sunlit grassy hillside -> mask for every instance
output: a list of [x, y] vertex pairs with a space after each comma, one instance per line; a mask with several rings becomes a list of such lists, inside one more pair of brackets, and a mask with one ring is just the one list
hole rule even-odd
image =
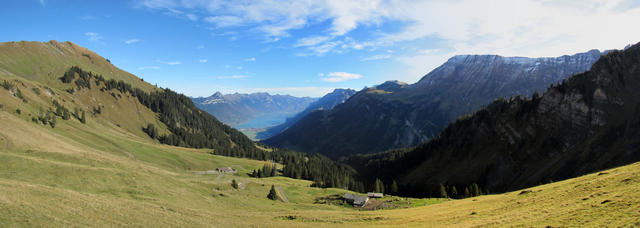
[[[59, 84], [56, 70], [50, 71], [47, 67], [58, 69], [56, 60], [45, 60], [51, 64], [37, 69], [29, 69], [40, 65], [22, 63], [37, 55], [25, 53], [15, 55], [32, 57], [8, 58], [0, 45], [0, 82], [4, 81], [12, 83], [11, 89], [0, 88], [0, 227], [85, 226], [184, 227], [367, 227], [519, 226], [640, 226], [640, 163], [521, 191], [432, 204], [443, 200], [411, 199], [413, 208], [375, 211], [362, 211], [346, 206], [315, 203], [317, 199], [347, 192], [340, 189], [311, 188], [311, 182], [281, 177], [263, 178], [251, 178], [246, 174], [263, 166], [265, 162], [210, 155], [208, 149], [198, 150], [162, 145], [148, 137], [140, 129], [149, 123], [154, 123], [162, 131], [167, 131], [155, 114], [127, 94], [101, 91], [97, 88], [79, 90], [71, 94], [63, 90], [70, 85]], [[88, 111], [86, 124], [75, 118], [64, 120], [58, 118], [54, 127], [33, 120], [52, 108], [53, 99], [72, 110], [76, 108]], [[289, 202], [271, 201], [266, 196], [272, 184], [281, 189]], [[109, 65], [92, 64], [83, 61], [70, 63], [60, 60], [66, 64], [77, 64], [104, 74]], [[204, 174], [200, 172], [229, 166], [239, 171], [235, 174]], [[56, 51], [50, 45], [73, 45], [54, 42], [42, 44], [45, 48], [34, 51]], [[130, 76], [131, 83], [137, 80], [140, 86], [150, 86], [124, 71], [122, 81]], [[231, 187], [232, 179], [241, 184], [238, 190]], [[103, 107], [99, 115], [90, 112], [97, 107]], [[50, 76], [41, 72], [54, 72]]]

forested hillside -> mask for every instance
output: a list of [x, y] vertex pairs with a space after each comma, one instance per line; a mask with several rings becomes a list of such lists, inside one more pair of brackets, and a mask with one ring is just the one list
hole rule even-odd
[[530, 98], [516, 97], [498, 100], [469, 116], [462, 117], [448, 126], [435, 138], [414, 148], [386, 152], [373, 155], [354, 156], [345, 161], [370, 178], [380, 177], [386, 184], [396, 180], [404, 194], [420, 196], [438, 194], [443, 185], [449, 190], [455, 187], [461, 189], [476, 183], [483, 192], [502, 192], [575, 177], [587, 173], [640, 161], [640, 118], [640, 44], [623, 51], [613, 51], [599, 59], [589, 71], [576, 75], [551, 87], [543, 95], [535, 94]]
[[279, 134], [264, 141], [268, 144], [308, 152], [321, 153], [334, 159], [354, 154], [378, 152], [396, 148], [415, 146], [434, 137], [452, 121], [462, 115], [471, 113], [498, 98], [518, 95], [529, 97], [537, 91], [542, 93], [550, 84], [560, 82], [573, 74], [586, 71], [603, 54], [595, 49], [589, 52], [552, 58], [505, 57], [494, 55], [464, 55], [452, 57], [445, 63], [428, 74], [415, 84], [408, 85], [392, 81], [360, 91], [339, 107], [309, 115]]

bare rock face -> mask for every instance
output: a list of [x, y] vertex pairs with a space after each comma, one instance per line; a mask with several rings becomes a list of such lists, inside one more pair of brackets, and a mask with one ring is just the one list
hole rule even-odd
[[[415, 146], [436, 136], [447, 124], [488, 104], [497, 98], [515, 96], [530, 97], [537, 91], [542, 93], [553, 83], [558, 83], [572, 75], [586, 71], [603, 53], [595, 49], [589, 52], [552, 58], [505, 57], [494, 55], [465, 55], [455, 56], [425, 76], [418, 82], [410, 85], [396, 81], [389, 81], [377, 86], [360, 91], [345, 103], [331, 110], [325, 110], [310, 117], [301, 118], [299, 122], [276, 135], [265, 140], [267, 144], [295, 149], [307, 152], [318, 152], [333, 158], [355, 154], [379, 152], [395, 148]], [[584, 107], [577, 103], [580, 97], [572, 97], [573, 101], [566, 100], [550, 101], [549, 105], [557, 105], [561, 103], [573, 104], [566, 107], [577, 114], [584, 112]]]

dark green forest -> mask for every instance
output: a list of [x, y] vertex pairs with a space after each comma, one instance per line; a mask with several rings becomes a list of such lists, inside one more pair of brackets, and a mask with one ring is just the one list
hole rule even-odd
[[[159, 115], [160, 121], [166, 125], [171, 134], [165, 135], [160, 135], [155, 125], [149, 124], [141, 130], [151, 137], [164, 144], [195, 148], [212, 148], [211, 154], [234, 157], [247, 158], [257, 160], [270, 161], [283, 164], [284, 168], [281, 172], [283, 176], [314, 181], [314, 186], [321, 187], [334, 187], [348, 189], [363, 192], [367, 189], [363, 183], [358, 181], [358, 176], [356, 171], [350, 167], [320, 155], [310, 155], [289, 150], [282, 150], [272, 147], [270, 152], [256, 148], [255, 143], [240, 132], [220, 122], [213, 116], [197, 108], [189, 98], [168, 89], [162, 89], [148, 93], [123, 81], [107, 80], [101, 75], [85, 71], [74, 65], [59, 79], [64, 83], [70, 84], [74, 83], [76, 87], [66, 90], [71, 93], [76, 90], [92, 87], [92, 83], [102, 91], [110, 93], [117, 99], [119, 97], [112, 92], [116, 90], [123, 94], [127, 93], [137, 98], [139, 102]], [[276, 169], [269, 167], [256, 177], [267, 177], [276, 175]], [[63, 118], [68, 118], [68, 112], [67, 108], [57, 106]], [[84, 118], [84, 111], [75, 115], [82, 122]], [[100, 112], [98, 107], [94, 112]]]

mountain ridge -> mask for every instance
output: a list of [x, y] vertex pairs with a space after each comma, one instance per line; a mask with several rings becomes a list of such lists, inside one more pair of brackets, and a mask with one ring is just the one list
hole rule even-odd
[[347, 158], [346, 162], [361, 172], [365, 176], [378, 176], [389, 182], [396, 179], [408, 190], [406, 194], [417, 195], [437, 192], [439, 185], [463, 187], [475, 183], [492, 192], [501, 192], [533, 186], [551, 181], [563, 180], [584, 174], [635, 162], [640, 160], [640, 122], [637, 117], [640, 111], [640, 43], [623, 51], [612, 51], [600, 58], [589, 71], [575, 75], [551, 87], [541, 95], [534, 94], [531, 98], [514, 97], [496, 100], [485, 108], [477, 111], [472, 115], [457, 120], [442, 131], [439, 136], [414, 148], [391, 151], [372, 155], [364, 155]]
[[287, 129], [296, 123], [310, 113], [317, 110], [329, 110], [345, 102], [352, 96], [357, 92], [351, 89], [335, 89], [332, 92], [325, 95], [319, 99], [313, 102], [307, 107], [303, 110], [295, 115], [291, 117], [286, 119], [284, 123], [268, 128], [264, 131], [258, 133], [256, 137], [258, 139], [266, 139], [283, 131]]
[[[224, 94], [217, 92], [208, 97], [193, 97], [191, 98], [198, 107], [206, 111], [222, 121], [224, 123], [236, 127], [242, 124], [264, 116], [269, 117], [269, 115], [279, 120], [284, 120], [287, 116], [292, 116], [301, 111], [318, 98], [304, 97], [297, 97], [289, 95], [282, 95], [278, 94], [272, 95], [265, 92], [261, 92], [245, 94], [241, 93]], [[268, 122], [262, 125], [269, 125]]]
[[455, 56], [426, 75], [416, 83], [388, 91], [372, 88], [367, 88], [357, 93], [339, 107], [304, 118], [286, 130], [264, 141], [269, 145], [289, 148], [312, 153], [321, 153], [334, 159], [352, 154], [365, 153], [373, 153], [391, 149], [414, 146], [435, 136], [450, 122], [462, 115], [470, 113], [498, 98], [518, 95], [530, 96], [547, 88], [549, 84], [561, 81], [573, 74], [585, 71], [599, 58], [602, 52], [594, 50], [588, 52], [549, 58], [502, 57], [495, 55], [467, 55]]

